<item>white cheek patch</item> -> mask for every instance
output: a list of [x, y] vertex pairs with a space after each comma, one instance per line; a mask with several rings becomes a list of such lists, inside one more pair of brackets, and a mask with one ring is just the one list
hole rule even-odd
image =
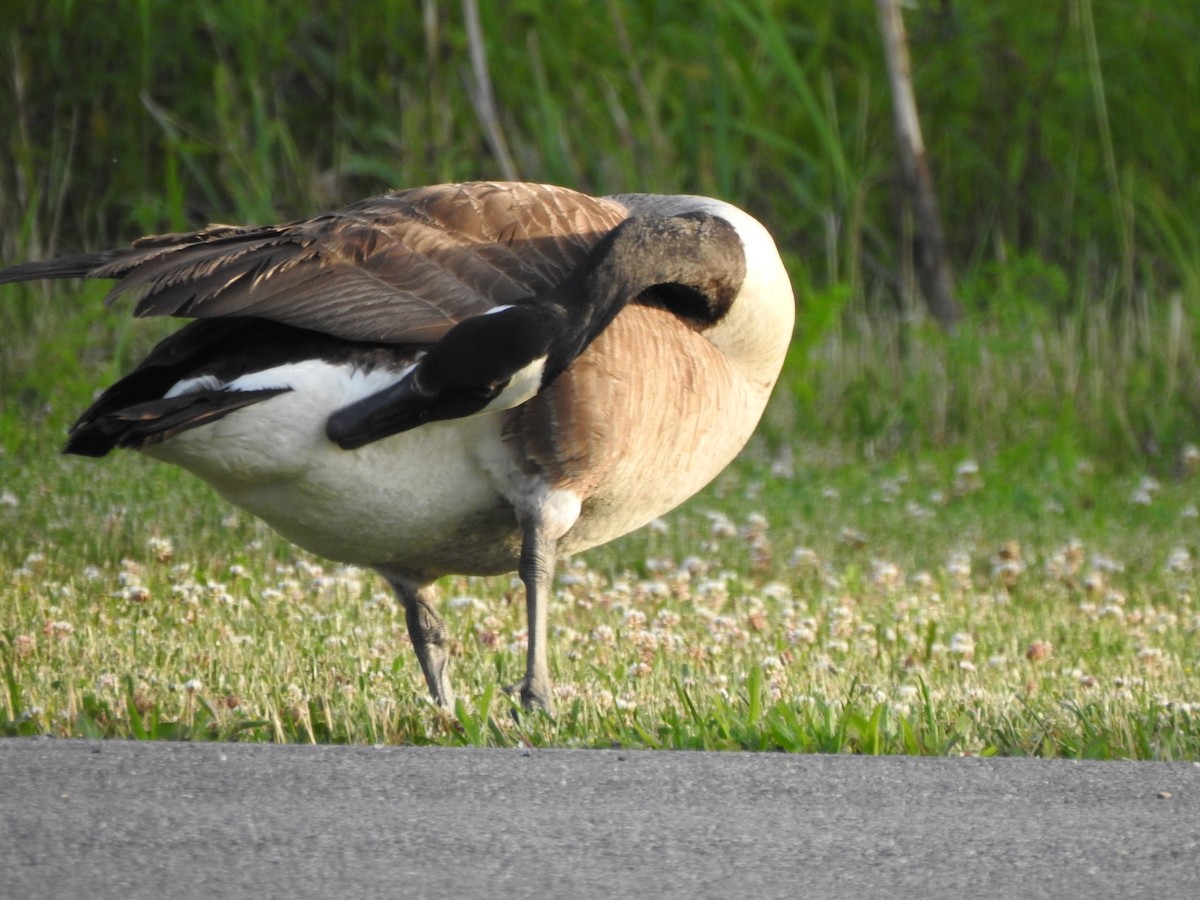
[[543, 356], [528, 364], [512, 376], [503, 391], [481, 411], [495, 411], [515, 408], [533, 398], [540, 390], [547, 357]]

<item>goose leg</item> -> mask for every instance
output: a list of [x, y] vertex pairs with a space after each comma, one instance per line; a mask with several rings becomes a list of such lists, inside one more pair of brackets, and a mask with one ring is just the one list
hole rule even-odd
[[519, 693], [522, 705], [526, 709], [542, 709], [553, 715], [554, 710], [547, 656], [547, 611], [552, 591], [557, 541], [538, 524], [525, 526], [518, 572], [526, 591], [528, 642], [526, 672], [521, 681], [506, 688], [509, 693]]
[[435, 609], [432, 586], [428, 584], [418, 586], [407, 578], [383, 572], [384, 576], [392, 587], [404, 606], [409, 635], [433, 700], [442, 708], [453, 709], [455, 698], [448, 675], [449, 646], [444, 621]]

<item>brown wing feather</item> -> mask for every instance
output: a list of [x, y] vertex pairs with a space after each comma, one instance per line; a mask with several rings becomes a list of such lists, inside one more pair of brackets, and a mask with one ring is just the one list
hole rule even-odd
[[19, 267], [0, 281], [77, 276], [120, 279], [109, 296], [137, 296], [136, 315], [194, 317], [255, 316], [352, 340], [403, 343], [432, 343], [463, 318], [543, 292], [565, 279], [593, 245], [629, 214], [622, 204], [553, 186], [519, 183], [467, 183], [418, 188], [375, 197], [312, 219], [265, 227], [210, 226], [198, 232], [144, 237], [130, 249]]
[[373, 198], [312, 220], [265, 229], [216, 228], [180, 238], [197, 246], [165, 254], [162, 242], [149, 243], [152, 271], [131, 273], [117, 289], [150, 285], [138, 306], [139, 315], [258, 316], [355, 340], [422, 342], [436, 340], [459, 319], [541, 292], [564, 278], [597, 239], [625, 216], [623, 207], [563, 189], [538, 185], [478, 183], [421, 188]]

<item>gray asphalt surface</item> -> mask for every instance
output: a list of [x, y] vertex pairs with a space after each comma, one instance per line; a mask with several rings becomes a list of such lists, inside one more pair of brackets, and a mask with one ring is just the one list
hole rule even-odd
[[0, 898], [492, 897], [915, 897], [1200, 898], [1200, 766], [1189, 764], [808, 756], [623, 751], [548, 751], [189, 744], [0, 739]]

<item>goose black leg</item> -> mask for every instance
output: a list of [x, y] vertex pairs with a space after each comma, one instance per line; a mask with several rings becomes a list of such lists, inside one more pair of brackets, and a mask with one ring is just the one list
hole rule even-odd
[[444, 621], [435, 609], [432, 586], [427, 584], [419, 587], [405, 577], [383, 572], [404, 606], [408, 631], [432, 698], [440, 707], [453, 710], [455, 698], [448, 675], [449, 645]]
[[526, 673], [518, 683], [504, 688], [508, 693], [519, 693], [522, 705], [526, 710], [541, 709], [552, 715], [554, 711], [547, 655], [547, 612], [552, 593], [557, 541], [539, 524], [525, 525], [518, 573], [526, 589], [528, 641]]

